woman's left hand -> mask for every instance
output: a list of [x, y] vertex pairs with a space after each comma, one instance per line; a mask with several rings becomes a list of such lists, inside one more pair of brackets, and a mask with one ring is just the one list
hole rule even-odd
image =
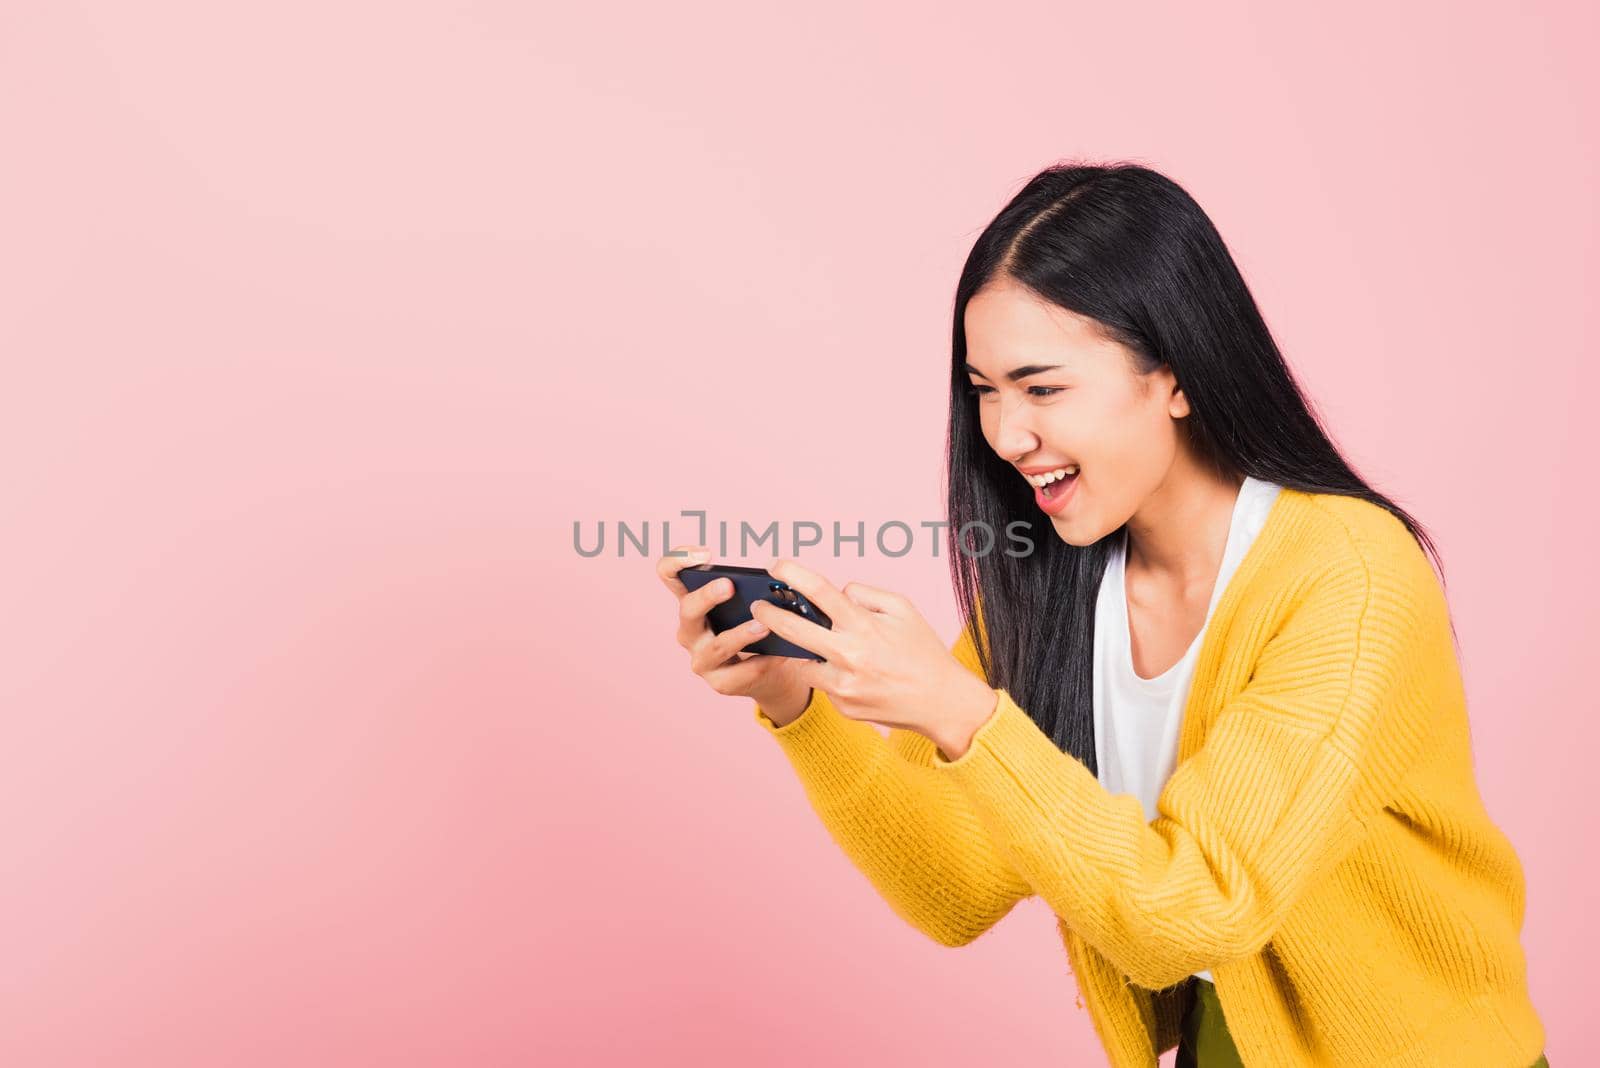
[[897, 594], [852, 581], [840, 590], [819, 575], [790, 560], [776, 560], [767, 568], [770, 574], [807, 598], [830, 618], [831, 630], [763, 600], [752, 605], [752, 614], [774, 633], [826, 658], [826, 662], [803, 661], [798, 672], [809, 685], [827, 692], [840, 712], [848, 717], [916, 731], [933, 740], [948, 759], [957, 759], [996, 708], [998, 693], [958, 661], [909, 600]]

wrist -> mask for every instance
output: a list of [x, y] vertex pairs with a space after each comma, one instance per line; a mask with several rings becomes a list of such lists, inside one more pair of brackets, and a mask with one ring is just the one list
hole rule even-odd
[[758, 697], [757, 702], [767, 717], [777, 728], [785, 727], [800, 717], [810, 705], [814, 694], [813, 688], [805, 686], [799, 688], [798, 693], [791, 691], [766, 697]]
[[958, 700], [952, 702], [944, 724], [933, 739], [946, 760], [955, 761], [967, 752], [975, 735], [992, 717], [998, 706], [998, 691], [968, 673], [971, 684], [963, 687]]

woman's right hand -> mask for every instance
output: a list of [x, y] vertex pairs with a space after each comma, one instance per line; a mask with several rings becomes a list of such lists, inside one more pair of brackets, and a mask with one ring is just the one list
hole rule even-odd
[[684, 567], [710, 562], [709, 550], [704, 546], [679, 546], [671, 551], [688, 555], [664, 555], [657, 560], [657, 575], [679, 601], [678, 643], [689, 652], [690, 668], [720, 695], [752, 697], [775, 725], [782, 727], [800, 716], [810, 702], [811, 688], [795, 674], [802, 661], [788, 656], [741, 653], [742, 648], [769, 633], [762, 623], [753, 619], [720, 634], [713, 633], [706, 617], [712, 607], [734, 595], [732, 584], [724, 577], [690, 592], [676, 575]]

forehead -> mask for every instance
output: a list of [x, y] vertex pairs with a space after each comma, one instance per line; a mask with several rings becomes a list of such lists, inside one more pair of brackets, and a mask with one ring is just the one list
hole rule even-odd
[[1050, 363], [1080, 369], [1100, 360], [1105, 353], [1117, 347], [1105, 337], [1093, 320], [1052, 303], [1013, 282], [997, 282], [984, 287], [970, 299], [963, 315], [968, 362], [991, 378], [1021, 364]]

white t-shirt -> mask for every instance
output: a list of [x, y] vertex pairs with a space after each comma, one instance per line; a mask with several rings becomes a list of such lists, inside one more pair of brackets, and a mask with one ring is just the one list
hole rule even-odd
[[[1141, 678], [1133, 669], [1124, 569], [1127, 545], [1126, 526], [1115, 540], [1096, 602], [1093, 709], [1098, 779], [1109, 792], [1134, 794], [1142, 803], [1148, 822], [1157, 816], [1156, 800], [1175, 767], [1179, 731], [1197, 657], [1213, 612], [1229, 580], [1264, 524], [1281, 486], [1246, 476], [1236, 499], [1223, 558], [1202, 627], [1180, 660], [1156, 678]], [[1211, 982], [1208, 970], [1194, 973]]]

